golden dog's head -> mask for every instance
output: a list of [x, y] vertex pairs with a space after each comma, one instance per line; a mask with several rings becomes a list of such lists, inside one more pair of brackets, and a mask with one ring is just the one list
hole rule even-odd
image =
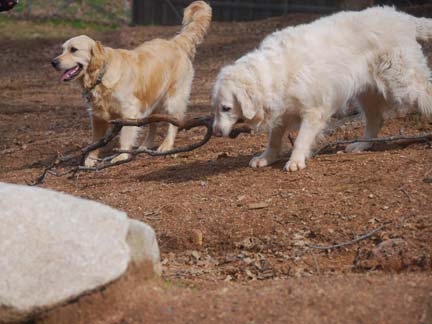
[[53, 59], [51, 63], [56, 70], [63, 72], [60, 81], [65, 82], [76, 80], [82, 77], [86, 73], [94, 59], [103, 53], [103, 46], [89, 37], [84, 35], [81, 35], [67, 40], [63, 45], [63, 50], [62, 54]]

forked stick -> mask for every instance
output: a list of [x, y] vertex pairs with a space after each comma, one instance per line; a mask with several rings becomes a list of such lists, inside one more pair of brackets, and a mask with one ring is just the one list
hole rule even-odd
[[[64, 176], [69, 174], [74, 175], [81, 171], [98, 171], [130, 162], [136, 159], [137, 155], [144, 154], [152, 156], [164, 156], [192, 151], [206, 144], [212, 138], [212, 133], [213, 117], [210, 116], [198, 117], [182, 121], [166, 115], [160, 115], [156, 114], [142, 119], [132, 120], [114, 120], [110, 122], [111, 126], [106, 134], [102, 139], [66, 156], [58, 156], [50, 162], [41, 175], [29, 184], [33, 186], [43, 183], [48, 175], [53, 175], [59, 177]], [[93, 167], [84, 166], [85, 160], [89, 153], [95, 150], [103, 147], [110, 143], [120, 132], [122, 128], [127, 126], [140, 127], [144, 127], [150, 123], [166, 122], [178, 127], [179, 131], [184, 130], [188, 130], [198, 127], [206, 127], [206, 133], [204, 137], [200, 142], [166, 151], [160, 152], [148, 149], [122, 150], [116, 150], [115, 154], [99, 160], [99, 164]], [[240, 125], [234, 128], [230, 134], [230, 138], [235, 138], [242, 133], [248, 133], [252, 130], [245, 125]], [[127, 159], [115, 162], [110, 162], [116, 157], [124, 153], [130, 154]], [[56, 171], [56, 168], [63, 166], [68, 163], [73, 164], [63, 171]]]

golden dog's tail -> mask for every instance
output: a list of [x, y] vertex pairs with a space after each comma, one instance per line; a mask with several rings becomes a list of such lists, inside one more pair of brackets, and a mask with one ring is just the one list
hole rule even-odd
[[428, 40], [432, 40], [432, 19], [424, 18], [415, 18], [416, 26], [416, 36], [418, 40], [422, 40], [426, 41]]
[[196, 47], [202, 42], [209, 28], [211, 22], [212, 14], [212, 9], [206, 2], [202, 1], [196, 1], [191, 4], [184, 10], [183, 27], [179, 35], [175, 36], [173, 40], [182, 48], [186, 51], [191, 59], [193, 59], [195, 55], [196, 51]]

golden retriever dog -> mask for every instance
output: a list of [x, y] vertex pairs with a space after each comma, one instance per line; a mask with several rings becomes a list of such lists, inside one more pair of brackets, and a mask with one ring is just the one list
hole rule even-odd
[[[132, 119], [143, 118], [153, 113], [164, 111], [177, 118], [182, 119], [186, 111], [194, 73], [192, 62], [196, 52], [197, 45], [201, 43], [210, 25], [212, 12], [211, 7], [203, 1], [195, 1], [184, 10], [183, 29], [179, 34], [170, 40], [156, 39], [144, 43], [133, 50], [115, 49], [104, 46], [99, 42], [83, 35], [72, 38], [63, 44], [63, 53], [52, 61], [52, 65], [58, 70], [62, 71], [61, 81], [66, 82], [78, 80], [88, 101], [92, 121], [93, 141], [101, 139], [105, 134], [109, 126], [109, 121], [115, 119]], [[123, 127], [120, 136], [120, 149], [129, 150], [136, 144], [139, 128], [135, 127]], [[157, 150], [164, 151], [172, 149], [177, 132], [177, 127], [170, 125], [165, 139]], [[156, 125], [150, 125], [143, 147], [152, 148], [156, 131]], [[85, 162], [85, 166], [96, 166], [99, 152], [95, 151], [90, 153]], [[129, 158], [128, 154], [120, 154], [112, 162], [120, 161]]]
[[[390, 108], [415, 107], [425, 114], [432, 114], [432, 96], [431, 73], [427, 65], [427, 61], [417, 40], [432, 39], [432, 19], [416, 18], [388, 7], [375, 7], [359, 12], [341, 12], [305, 25], [287, 28], [269, 35], [256, 50], [239, 59], [233, 64], [222, 69], [213, 88], [212, 103], [215, 115], [214, 130], [216, 135], [227, 136], [235, 123], [241, 119], [254, 127], [269, 129], [270, 134], [268, 146], [265, 152], [251, 160], [250, 166], [254, 168], [264, 167], [278, 161], [284, 134], [289, 130], [300, 129], [291, 156], [284, 169], [288, 171], [297, 171], [305, 168], [313, 143], [332, 115], [351, 100], [359, 100], [366, 120], [365, 138], [376, 137], [382, 125], [384, 111]], [[347, 151], [356, 152], [369, 148], [371, 143], [357, 143], [347, 147]]]

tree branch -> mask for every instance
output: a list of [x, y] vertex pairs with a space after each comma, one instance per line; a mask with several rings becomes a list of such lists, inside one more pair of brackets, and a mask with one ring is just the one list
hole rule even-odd
[[[59, 177], [71, 174], [73, 177], [77, 172], [88, 171], [99, 171], [108, 168], [128, 163], [136, 159], [137, 155], [144, 154], [152, 156], [164, 156], [192, 151], [206, 144], [212, 138], [212, 133], [213, 117], [208, 116], [192, 118], [185, 121], [181, 121], [170, 116], [156, 114], [142, 119], [132, 120], [114, 120], [110, 122], [111, 126], [106, 134], [102, 139], [66, 156], [56, 156], [43, 171], [41, 175], [28, 184], [32, 186], [41, 184], [45, 181], [48, 175], [53, 175]], [[85, 160], [89, 153], [95, 150], [103, 147], [110, 143], [120, 132], [123, 127], [131, 126], [138, 127], [144, 127], [150, 123], [166, 122], [178, 127], [179, 131], [184, 130], [188, 130], [198, 127], [206, 127], [206, 133], [203, 139], [197, 143], [192, 144], [184, 147], [175, 148], [171, 150], [160, 152], [148, 149], [124, 150], [116, 150], [115, 154], [97, 161], [102, 162], [93, 167], [88, 167], [84, 165]], [[230, 138], [235, 138], [242, 133], [248, 133], [252, 130], [248, 126], [240, 124], [230, 133]], [[115, 162], [110, 161], [124, 152], [130, 155], [127, 159]], [[61, 167], [65, 167], [64, 171], [56, 171]], [[68, 168], [64, 165], [68, 163], [73, 164]]]
[[394, 136], [379, 138], [360, 139], [348, 140], [344, 140], [332, 142], [327, 144], [320, 148], [312, 154], [312, 158], [323, 153], [322, 152], [332, 147], [336, 147], [340, 145], [345, 145], [364, 142], [373, 143], [385, 142], [406, 141], [410, 142], [415, 141], [419, 141], [432, 140], [432, 132], [429, 132], [418, 135], [410, 136], [405, 136], [401, 135], [399, 136]]

